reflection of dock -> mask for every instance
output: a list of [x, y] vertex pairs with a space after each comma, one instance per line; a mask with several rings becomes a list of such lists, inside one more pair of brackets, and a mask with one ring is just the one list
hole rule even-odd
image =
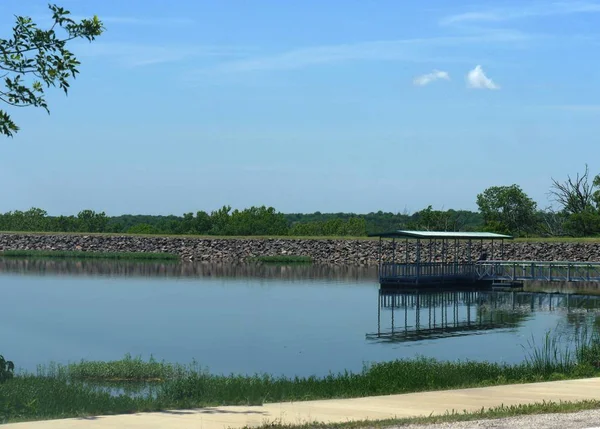
[[[600, 297], [585, 295], [535, 293], [528, 292], [463, 291], [392, 293], [379, 290], [378, 329], [376, 333], [367, 334], [367, 339], [382, 342], [406, 342], [455, 336], [471, 335], [485, 331], [515, 328], [530, 317], [532, 312], [562, 310], [568, 312], [580, 312], [600, 309]], [[382, 328], [382, 319], [384, 324], [387, 328]]]

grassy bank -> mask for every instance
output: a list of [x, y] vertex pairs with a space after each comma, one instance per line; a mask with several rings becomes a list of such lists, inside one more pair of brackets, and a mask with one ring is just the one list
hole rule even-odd
[[[347, 236], [331, 235], [315, 236], [267, 235], [244, 236], [236, 235], [213, 235], [191, 234], [144, 234], [122, 233], [94, 233], [72, 232], [42, 232], [20, 231], [0, 231], [0, 234], [60, 236], [73, 236], [122, 237], [163, 238], [186, 239], [225, 240], [235, 239], [280, 240], [328, 240], [351, 241], [378, 241], [379, 237], [357, 236]], [[514, 242], [546, 243], [600, 243], [600, 236], [586, 237], [520, 237], [506, 241], [507, 243]]]
[[[239, 375], [222, 376], [209, 374], [195, 365], [176, 365], [153, 360], [145, 361], [127, 356], [118, 362], [81, 362], [64, 366], [55, 364], [38, 370], [36, 375], [21, 374], [0, 385], [0, 420], [40, 419], [172, 409], [222, 405], [255, 405], [271, 402], [360, 397], [424, 391], [579, 378], [600, 375], [600, 335], [591, 335], [578, 342], [574, 351], [564, 351], [559, 349], [556, 341], [548, 335], [542, 343], [534, 347], [522, 364], [513, 365], [479, 362], [443, 362], [424, 358], [371, 364], [358, 373], [345, 372], [324, 377], [275, 377], [268, 375], [243, 376]], [[130, 394], [115, 394], [115, 389], [122, 389]]]
[[142, 252], [104, 252], [82, 251], [37, 250], [5, 250], [0, 253], [0, 257], [8, 257], [21, 258], [25, 257], [32, 258], [64, 258], [87, 259], [108, 259], [131, 260], [168, 260], [175, 261], [180, 259], [178, 255], [166, 253]]

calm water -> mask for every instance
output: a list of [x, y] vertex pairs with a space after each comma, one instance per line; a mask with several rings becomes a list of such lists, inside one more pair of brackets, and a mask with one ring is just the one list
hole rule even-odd
[[186, 364], [194, 359], [214, 373], [269, 373], [290, 375], [320, 375], [346, 370], [359, 371], [366, 362], [383, 361], [420, 355], [442, 359], [469, 359], [511, 362], [522, 361], [532, 336], [541, 340], [549, 329], [568, 338], [579, 326], [595, 323], [600, 313], [600, 302], [595, 298], [565, 298], [523, 294], [501, 293], [450, 294], [415, 297], [406, 295], [389, 296], [380, 294], [375, 270], [355, 267], [269, 266], [236, 266], [87, 261], [0, 260], [0, 352], [24, 369], [33, 370], [38, 365], [53, 361], [65, 363], [82, 359], [101, 360], [119, 359], [128, 353]]

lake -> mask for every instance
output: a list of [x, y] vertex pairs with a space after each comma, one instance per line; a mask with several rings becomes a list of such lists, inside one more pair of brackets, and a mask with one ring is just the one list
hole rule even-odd
[[314, 266], [240, 265], [214, 265], [183, 263], [157, 263], [121, 261], [18, 259], [0, 259], [0, 352], [22, 369], [33, 371], [38, 364], [65, 363], [82, 360], [112, 360], [121, 358], [127, 353], [179, 363], [196, 361], [213, 373], [266, 373], [291, 376], [323, 375], [347, 370], [359, 372], [365, 363], [423, 356], [446, 360], [467, 359], [514, 363], [523, 361], [533, 337], [540, 344], [548, 331], [568, 341], [583, 326], [595, 326], [600, 317], [600, 301], [595, 296], [571, 297], [505, 292], [457, 293], [426, 295], [390, 295], [380, 293], [375, 268]]

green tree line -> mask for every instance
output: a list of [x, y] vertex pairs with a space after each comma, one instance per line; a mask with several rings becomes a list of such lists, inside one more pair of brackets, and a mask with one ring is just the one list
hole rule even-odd
[[66, 216], [50, 216], [44, 209], [34, 208], [24, 211], [14, 211], [0, 214], [0, 231], [110, 233], [189, 235], [236, 236], [365, 236], [369, 233], [402, 228], [441, 230], [451, 230], [476, 229], [482, 225], [482, 217], [478, 213], [452, 210], [442, 211], [434, 210], [430, 207], [410, 215], [398, 213], [381, 212], [365, 214], [341, 213], [284, 214], [271, 207], [252, 207], [241, 210], [232, 210], [230, 206], [225, 206], [220, 209], [209, 213], [202, 211], [194, 213], [186, 213], [181, 216], [125, 215], [111, 217], [102, 212], [83, 210], [76, 215]]
[[366, 214], [344, 213], [298, 213], [284, 214], [271, 207], [252, 207], [240, 210], [225, 206], [209, 213], [204, 211], [185, 213], [181, 216], [125, 215], [109, 217], [103, 212], [82, 209], [77, 215], [65, 216], [51, 216], [39, 208], [0, 214], [0, 231], [48, 232], [121, 233], [146, 234], [236, 236], [364, 236], [370, 233], [400, 229], [410, 229], [440, 231], [487, 231], [510, 234], [516, 236], [592, 236], [600, 234], [600, 174], [591, 179], [587, 166], [583, 173], [562, 181], [553, 179], [549, 192], [555, 205], [544, 209], [539, 209], [536, 203], [517, 184], [489, 187], [476, 196], [479, 212], [463, 210], [437, 210], [430, 206], [411, 214], [378, 211]]

